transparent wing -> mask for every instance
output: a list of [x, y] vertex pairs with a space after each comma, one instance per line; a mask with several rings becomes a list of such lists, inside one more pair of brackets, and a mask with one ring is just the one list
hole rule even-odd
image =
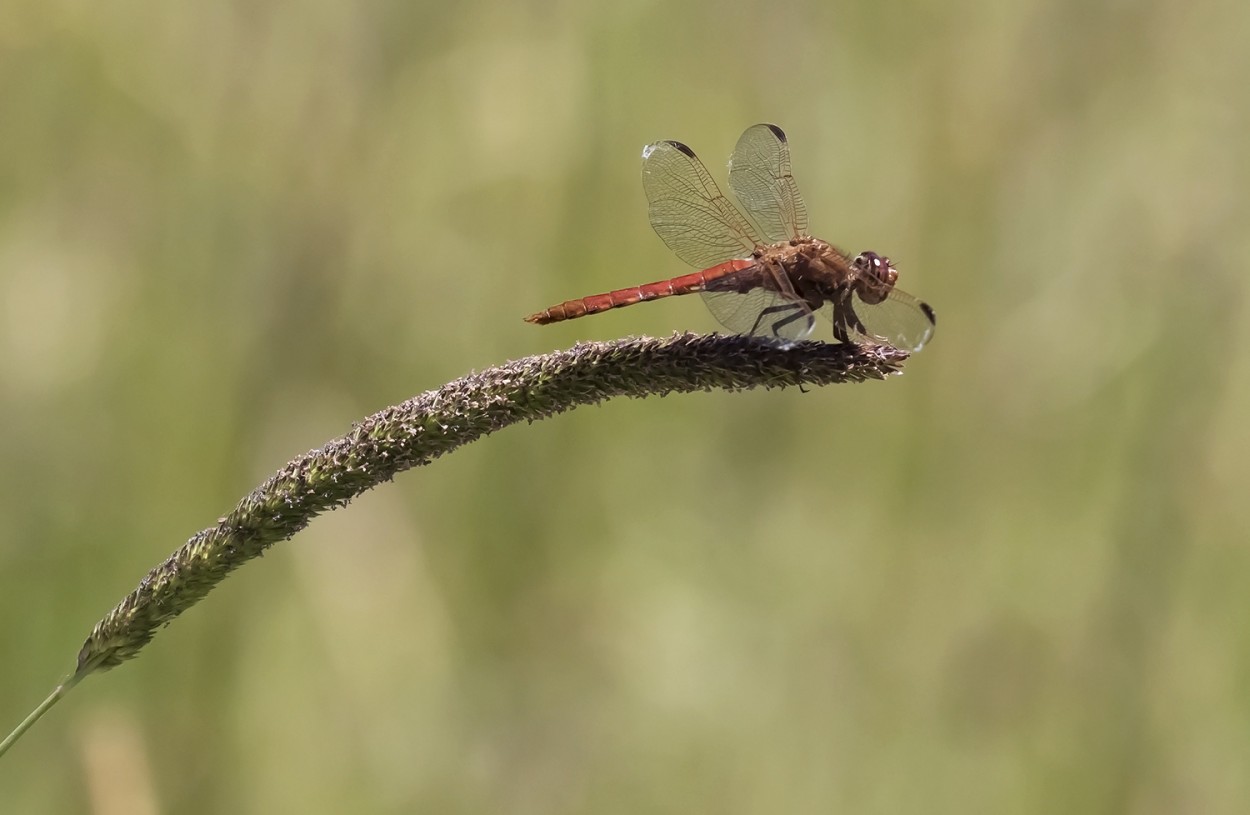
[[885, 344], [910, 352], [919, 351], [932, 338], [935, 328], [935, 313], [929, 305], [895, 287], [883, 302], [869, 305], [856, 294], [852, 294], [821, 309], [819, 313], [834, 322], [836, 337], [840, 327], [844, 327], [851, 340], [872, 344]]
[[749, 222], [721, 192], [701, 162], [689, 147], [677, 141], [662, 141], [647, 146], [643, 152], [643, 185], [649, 204], [650, 223], [661, 238], [682, 260], [699, 269], [704, 269], [730, 259], [749, 256], [761, 242]]
[[729, 185], [739, 202], [760, 228], [769, 242], [779, 242], [807, 235], [807, 212], [792, 175], [788, 144], [785, 134], [779, 127], [769, 124], [758, 124], [747, 129], [740, 138], [730, 161]]
[[701, 293], [705, 304], [720, 323], [734, 333], [780, 340], [790, 342], [801, 340], [810, 334], [815, 324], [814, 316], [803, 302], [790, 299], [777, 292], [760, 287], [745, 292], [708, 290]]

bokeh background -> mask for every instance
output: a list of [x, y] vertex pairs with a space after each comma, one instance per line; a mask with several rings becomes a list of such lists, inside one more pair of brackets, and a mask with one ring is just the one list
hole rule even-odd
[[718, 175], [743, 128], [768, 120], [787, 129], [814, 233], [848, 249], [887, 252], [940, 317], [935, 341], [891, 381], [822, 389], [623, 400], [497, 434], [377, 490], [242, 569], [122, 668], [87, 679], [0, 762], [0, 811], [16, 813], [492, 813], [1242, 813], [1250, 810], [1250, 501], [1246, 281], [1250, 260], [1250, 6], [1233, 0], [723, 3], [610, 2], [200, 2], [12, 0], [0, 6], [0, 704], [6, 732], [68, 671], [87, 631], [145, 572], [291, 457], [346, 431], [355, 419], [472, 370], [587, 339], [717, 328], [697, 298], [680, 298], [541, 329], [520, 317], [559, 300], [686, 272], [648, 227], [639, 177], [640, 147], [661, 137], [686, 140]]

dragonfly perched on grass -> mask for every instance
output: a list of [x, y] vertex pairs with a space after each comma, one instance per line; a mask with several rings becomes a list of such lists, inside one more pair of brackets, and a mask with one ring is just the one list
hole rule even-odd
[[643, 185], [648, 200], [650, 224], [677, 256], [700, 271], [646, 284], [566, 301], [524, 318], [531, 323], [548, 324], [664, 297], [699, 292], [716, 319], [732, 332], [792, 343], [810, 335], [818, 314], [832, 321], [834, 337], [843, 342], [886, 344], [911, 352], [921, 349], [932, 337], [936, 319], [932, 307], [894, 286], [899, 273], [887, 257], [866, 250], [852, 258], [829, 243], [808, 235], [807, 212], [792, 175], [788, 139], [777, 125], [757, 124], [744, 131], [730, 159], [729, 185], [747, 216], [726, 198], [695, 153], [683, 143], [665, 139], [643, 149]]

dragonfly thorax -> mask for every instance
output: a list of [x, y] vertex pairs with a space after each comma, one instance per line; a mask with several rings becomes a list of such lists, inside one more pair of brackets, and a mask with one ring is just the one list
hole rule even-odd
[[764, 261], [772, 260], [784, 269], [796, 292], [803, 298], [816, 303], [834, 299], [855, 285], [862, 274], [840, 251], [825, 241], [809, 237], [803, 237], [776, 244], [764, 253]]

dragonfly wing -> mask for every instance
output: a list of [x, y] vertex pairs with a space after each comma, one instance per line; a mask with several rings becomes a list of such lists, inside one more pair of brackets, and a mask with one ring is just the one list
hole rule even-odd
[[839, 326], [845, 326], [849, 338], [857, 342], [872, 344], [884, 344], [910, 352], [920, 351], [932, 337], [935, 329], [935, 313], [929, 305], [895, 287], [881, 303], [867, 304], [856, 294], [822, 308], [819, 313], [835, 323], [835, 335]]
[[747, 129], [739, 140], [730, 161], [729, 184], [739, 202], [760, 228], [768, 242], [780, 242], [807, 235], [807, 211], [792, 175], [788, 143], [784, 133], [777, 125], [759, 124]]
[[721, 192], [703, 164], [689, 147], [677, 141], [660, 141], [643, 148], [643, 185], [649, 204], [650, 223], [661, 238], [682, 260], [699, 269], [709, 268], [726, 260], [749, 256], [760, 242], [752, 225]]

